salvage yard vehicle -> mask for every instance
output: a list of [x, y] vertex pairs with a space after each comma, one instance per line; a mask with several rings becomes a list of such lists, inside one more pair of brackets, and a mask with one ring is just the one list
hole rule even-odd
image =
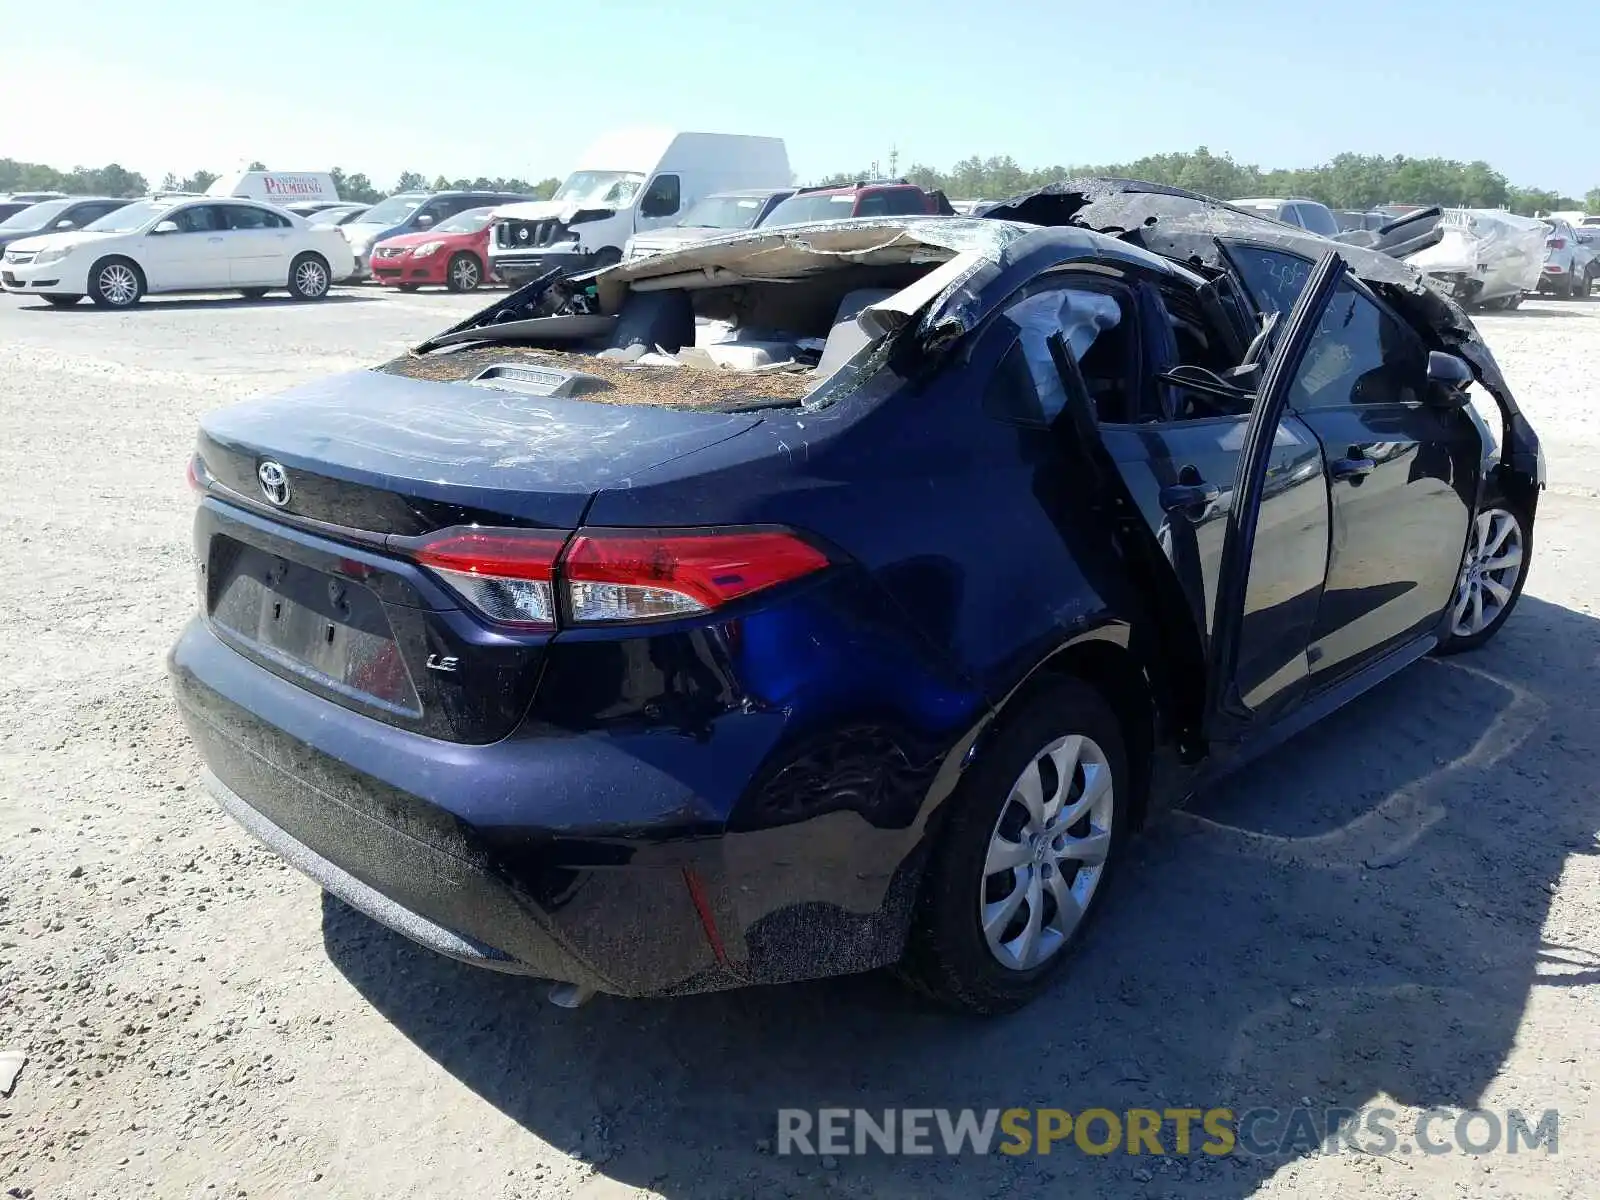
[[0, 259], [0, 286], [14, 294], [38, 295], [57, 308], [78, 304], [86, 294], [100, 307], [129, 308], [148, 293], [239, 291], [252, 298], [280, 288], [299, 300], [322, 300], [333, 281], [349, 276], [354, 266], [339, 230], [314, 226], [275, 207], [244, 200], [163, 196], [129, 203], [75, 231], [24, 239], [9, 245]]
[[1312, 233], [1331, 238], [1336, 236], [1343, 230], [1340, 221], [1327, 206], [1317, 201], [1303, 198], [1248, 198], [1232, 201], [1234, 206], [1258, 212], [1282, 222], [1300, 227]]
[[793, 184], [785, 144], [780, 138], [646, 128], [616, 131], [603, 136], [585, 150], [576, 167], [550, 199], [507, 206], [498, 211], [489, 246], [493, 268], [503, 281], [516, 286], [553, 269], [571, 274], [620, 262], [629, 238], [673, 225], [700, 197], [733, 190], [788, 187]]
[[[1145, 814], [1199, 789], [1429, 653], [1468, 650], [1490, 639], [1513, 612], [1529, 566], [1544, 457], [1468, 317], [1398, 262], [1155, 185], [1093, 179], [1056, 185], [965, 218], [903, 216], [757, 230], [571, 278], [552, 271], [388, 363], [205, 415], [191, 463], [200, 606], [170, 654], [171, 678], [215, 796], [253, 834], [352, 906], [446, 956], [559, 982], [551, 999], [677, 994], [895, 966], [922, 990], [968, 1011], [1005, 1012], [1042, 992], [1080, 939]], [[1476, 386], [1499, 404], [1501, 429], [1490, 430], [1468, 399]]]
[[1537, 292], [1549, 292], [1563, 298], [1587, 298], [1600, 265], [1596, 249], [1582, 239], [1574, 227], [1564, 220], [1547, 219], [1541, 223], [1546, 234], [1542, 269], [1537, 278]]
[[513, 193], [476, 190], [438, 192], [409, 192], [392, 195], [372, 206], [355, 219], [339, 224], [356, 260], [357, 278], [365, 278], [369, 275], [371, 248], [382, 241], [412, 233], [424, 233], [467, 210], [526, 201], [528, 197]]
[[858, 180], [848, 185], [819, 185], [800, 189], [768, 215], [763, 224], [774, 226], [845, 218], [924, 214], [954, 215], [955, 211], [942, 193], [928, 191], [902, 178], [878, 180]]
[[727, 234], [757, 227], [763, 223], [775, 207], [794, 193], [793, 187], [747, 189], [711, 194], [691, 205], [680, 220], [670, 225], [629, 238], [624, 247], [624, 259], [631, 260]]
[[1546, 251], [1546, 227], [1541, 221], [1498, 210], [1445, 209], [1439, 221], [1440, 240], [1433, 246], [1402, 256], [1406, 262], [1462, 306], [1510, 309], [1518, 307], [1524, 295], [1538, 289]]
[[487, 244], [493, 207], [481, 207], [462, 212], [427, 231], [387, 239], [375, 245], [369, 263], [369, 272], [379, 283], [412, 292], [421, 286], [443, 286], [455, 292], [473, 291], [483, 283], [487, 275]]

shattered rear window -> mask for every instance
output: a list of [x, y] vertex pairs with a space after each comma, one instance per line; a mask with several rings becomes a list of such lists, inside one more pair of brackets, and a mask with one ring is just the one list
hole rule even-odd
[[520, 363], [598, 377], [602, 385], [575, 398], [594, 403], [648, 406], [689, 410], [713, 410], [742, 407], [767, 401], [801, 400], [817, 381], [810, 373], [771, 373], [712, 370], [688, 366], [640, 365], [578, 352], [503, 346], [476, 346], [422, 356], [404, 355], [374, 369], [381, 372], [437, 382], [468, 382], [490, 366], [513, 366]]

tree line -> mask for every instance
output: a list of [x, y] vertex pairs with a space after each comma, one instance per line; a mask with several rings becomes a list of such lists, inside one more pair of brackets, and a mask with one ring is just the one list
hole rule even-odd
[[[1023, 168], [1010, 156], [968, 157], [945, 171], [921, 163], [911, 167], [904, 176], [925, 187], [942, 190], [951, 199], [1001, 199], [1059, 179], [1086, 174], [1109, 174], [1171, 185], [1228, 199], [1250, 196], [1295, 196], [1316, 199], [1335, 209], [1364, 211], [1383, 204], [1439, 203], [1450, 207], [1505, 208], [1526, 215], [1579, 208], [1600, 214], [1600, 186], [1581, 199], [1545, 189], [1515, 186], [1486, 162], [1345, 153], [1315, 167], [1263, 169], [1201, 147], [1193, 151], [1155, 155], [1120, 164]], [[136, 196], [151, 190], [145, 176], [116, 164], [63, 171], [42, 165], [0, 158], [0, 192], [50, 190], [82, 194]], [[388, 190], [375, 184], [364, 173], [329, 170], [341, 197], [369, 204], [399, 191], [462, 189], [506, 191], [547, 199], [560, 184], [554, 176], [535, 182], [513, 177], [446, 178], [405, 170]], [[219, 176], [207, 169], [181, 176], [169, 172], [160, 182], [160, 190], [202, 192]], [[870, 170], [830, 175], [818, 183], [842, 183], [879, 174], [875, 163]], [[247, 169], [268, 169], [257, 161]]]
[[[923, 187], [942, 190], [951, 199], [1002, 199], [1055, 181], [1085, 175], [1110, 175], [1169, 185], [1225, 199], [1295, 196], [1317, 200], [1336, 210], [1367, 211], [1384, 204], [1440, 204], [1447, 207], [1506, 208], [1525, 215], [1577, 209], [1600, 213], [1600, 187], [1592, 188], [1582, 200], [1546, 189], [1517, 187], [1486, 163], [1434, 158], [1387, 157], [1346, 153], [1315, 167], [1265, 170], [1202, 147], [1193, 151], [1148, 156], [1126, 163], [1091, 166], [1052, 166], [1025, 170], [1011, 156], [969, 157], [946, 171], [922, 164], [913, 165], [903, 176]], [[837, 174], [821, 182], [841, 183], [878, 174], [873, 171]]]
[[[78, 167], [65, 171], [43, 165], [0, 157], [0, 193], [32, 191], [58, 191], [70, 194], [122, 196], [147, 195], [152, 189], [146, 176], [115, 163], [99, 168]], [[486, 190], [525, 194], [544, 200], [554, 193], [561, 181], [551, 177], [534, 183], [517, 177], [448, 178], [440, 174], [432, 178], [414, 171], [403, 171], [392, 188], [376, 187], [365, 173], [349, 173], [336, 166], [329, 171], [341, 198], [364, 203], [374, 203], [398, 191]], [[155, 190], [169, 192], [204, 192], [221, 174], [203, 168], [184, 175], [168, 171]], [[250, 163], [246, 170], [269, 170], [259, 161]]]

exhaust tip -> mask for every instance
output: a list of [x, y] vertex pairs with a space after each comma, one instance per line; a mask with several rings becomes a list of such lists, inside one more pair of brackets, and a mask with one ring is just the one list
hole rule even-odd
[[571, 1010], [580, 1008], [595, 995], [595, 989], [566, 982], [557, 982], [552, 985], [548, 994], [548, 1001], [558, 1007]]

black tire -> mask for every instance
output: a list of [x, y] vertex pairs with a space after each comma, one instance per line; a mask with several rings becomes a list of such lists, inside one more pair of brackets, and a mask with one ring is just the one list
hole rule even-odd
[[1575, 297], [1580, 300], [1587, 300], [1590, 295], [1592, 279], [1587, 269], [1577, 274], [1574, 280], [1575, 288]]
[[[1063, 678], [1034, 693], [1005, 723], [957, 787], [928, 863], [904, 957], [897, 970], [905, 982], [944, 1005], [972, 1013], [997, 1014], [1018, 1009], [1044, 991], [1075, 948], [1099, 910], [1127, 838], [1133, 808], [1123, 732], [1114, 713], [1097, 691], [1079, 680]], [[1003, 965], [992, 951], [981, 924], [980, 907], [994, 894], [987, 891], [994, 880], [1004, 881], [1004, 871], [986, 875], [991, 840], [1017, 806], [1012, 791], [1031, 763], [1057, 739], [1076, 733], [1097, 744], [1111, 775], [1110, 849], [1080, 919], [1050, 955], [1029, 970]]]
[[1573, 299], [1576, 292], [1575, 281], [1569, 273], [1561, 278], [1556, 288], [1556, 295], [1563, 299]]
[[47, 295], [43, 297], [52, 307], [65, 308], [75, 306], [83, 299], [83, 295], [62, 295]]
[[[1436, 654], [1443, 656], [1477, 649], [1494, 637], [1509, 618], [1521, 596], [1533, 558], [1534, 542], [1533, 524], [1518, 507], [1500, 499], [1486, 504], [1476, 520], [1480, 522], [1492, 513], [1505, 513], [1516, 521], [1520, 554], [1514, 580], [1509, 586], [1509, 597], [1487, 623], [1475, 632], [1458, 632], [1454, 627], [1436, 649]], [[1470, 536], [1463, 557], [1463, 575], [1451, 600], [1450, 619], [1456, 620], [1456, 609], [1461, 600], [1463, 588], [1467, 586], [1467, 561], [1473, 550], [1473, 540]]]
[[319, 301], [327, 296], [331, 283], [331, 272], [327, 262], [318, 254], [308, 252], [297, 255], [289, 267], [288, 288], [291, 298], [300, 301]]
[[619, 248], [613, 247], [604, 247], [593, 255], [588, 270], [597, 270], [613, 266], [621, 261], [621, 252]]
[[483, 283], [485, 274], [484, 265], [474, 253], [463, 251], [452, 256], [447, 264], [446, 271], [446, 285], [449, 291], [461, 293], [475, 290]]
[[141, 270], [132, 260], [117, 255], [98, 261], [89, 272], [89, 296], [96, 306], [115, 309], [127, 309], [137, 304], [145, 293], [146, 283]]
[[241, 296], [248, 300], [258, 300], [266, 296], [270, 289], [261, 287], [251, 288], [240, 289]]

